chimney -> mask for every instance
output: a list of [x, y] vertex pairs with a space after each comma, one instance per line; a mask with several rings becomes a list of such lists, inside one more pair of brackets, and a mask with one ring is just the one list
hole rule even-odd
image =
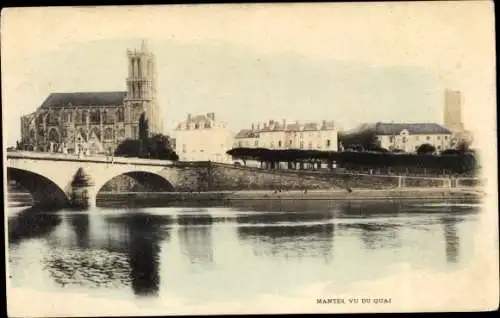
[[260, 123], [257, 123], [257, 129], [259, 132], [260, 128]]
[[283, 129], [286, 129], [286, 120], [284, 119], [282, 119], [282, 125]]
[[189, 113], [187, 116], [188, 121], [190, 121], [192, 117], [193, 116]]
[[251, 129], [253, 132], [255, 129], [255, 127], [253, 123], [252, 122]]

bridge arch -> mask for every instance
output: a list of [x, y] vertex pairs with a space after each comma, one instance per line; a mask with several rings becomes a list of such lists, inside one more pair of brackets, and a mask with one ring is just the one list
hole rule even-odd
[[11, 167], [7, 167], [7, 176], [8, 180], [13, 180], [17, 182], [31, 194], [35, 205], [49, 205], [53, 206], [58, 205], [68, 205], [69, 199], [64, 190], [58, 185], [55, 182], [44, 176], [30, 171]]
[[97, 184], [96, 185], [96, 195], [103, 191], [111, 191], [116, 190], [117, 184], [121, 182], [126, 179], [133, 180], [139, 187], [142, 191], [161, 192], [169, 192], [174, 191], [174, 187], [171, 182], [161, 175], [153, 172], [143, 171], [138, 170], [134, 170], [115, 175]]

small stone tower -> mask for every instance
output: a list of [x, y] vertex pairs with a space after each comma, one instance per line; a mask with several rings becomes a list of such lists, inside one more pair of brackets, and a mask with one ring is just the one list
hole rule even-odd
[[146, 41], [142, 40], [141, 50], [127, 50], [128, 62], [127, 93], [125, 100], [125, 133], [128, 138], [138, 139], [139, 135], [139, 119], [143, 111], [149, 124], [149, 130], [151, 134], [158, 133], [163, 133], [163, 129], [162, 125], [163, 119], [157, 100], [156, 73], [155, 57], [153, 53], [149, 52]]

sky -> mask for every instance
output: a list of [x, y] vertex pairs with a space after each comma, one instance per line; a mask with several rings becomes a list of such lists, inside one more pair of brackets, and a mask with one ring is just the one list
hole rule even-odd
[[365, 122], [442, 122], [444, 89], [448, 88], [463, 91], [463, 118], [466, 128], [482, 134], [496, 134], [495, 111], [495, 64], [493, 6], [488, 1], [465, 2], [396, 3], [245, 5], [214, 5], [142, 7], [27, 8], [3, 10], [1, 22], [2, 101], [3, 133], [7, 145], [13, 145], [20, 137], [20, 116], [35, 111], [51, 92], [105, 91], [124, 90], [127, 73], [126, 49], [140, 47], [141, 39], [147, 39], [149, 47], [156, 57], [158, 81], [158, 97], [167, 133], [189, 114], [216, 113], [217, 119], [225, 121], [233, 132], [270, 119], [293, 121], [333, 120], [342, 128], [348, 129]]

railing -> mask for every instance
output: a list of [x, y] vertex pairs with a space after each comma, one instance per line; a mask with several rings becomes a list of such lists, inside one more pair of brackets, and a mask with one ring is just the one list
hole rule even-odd
[[100, 156], [95, 156], [90, 155], [84, 156], [80, 156], [72, 154], [51, 153], [43, 152], [19, 151], [13, 151], [7, 153], [7, 158], [30, 159], [55, 160], [62, 161], [72, 161], [91, 162], [108, 163], [131, 164], [154, 165], [158, 165], [167, 166], [172, 165], [172, 161], [154, 159], [134, 158], [118, 157], [102, 155]]

